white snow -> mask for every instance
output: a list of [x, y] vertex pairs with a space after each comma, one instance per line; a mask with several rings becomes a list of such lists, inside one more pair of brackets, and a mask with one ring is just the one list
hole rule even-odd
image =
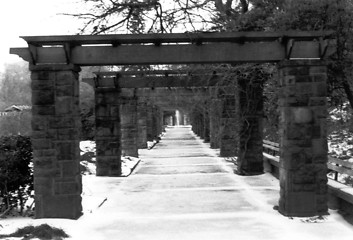
[[95, 152], [96, 150], [96, 145], [94, 141], [90, 141], [89, 140], [85, 141], [81, 141], [80, 144], [81, 155], [87, 152]]
[[[264, 198], [261, 194], [257, 194], [250, 189], [248, 191], [249, 197], [258, 208], [261, 214], [257, 214], [252, 211], [240, 213], [232, 212], [213, 215], [202, 214], [179, 215], [166, 216], [162, 222], [178, 221], [184, 219], [191, 222], [195, 220], [203, 222], [205, 217], [211, 219], [216, 222], [220, 219], [228, 218], [232, 219], [237, 216], [247, 218], [247, 225], [252, 226], [253, 230], [257, 228], [262, 221], [269, 223], [273, 228], [270, 232], [277, 236], [279, 231], [284, 231], [277, 237], [270, 240], [283, 239], [307, 239], [310, 235], [310, 240], [333, 239], [345, 240], [352, 239], [353, 230], [353, 226], [348, 224], [336, 211], [330, 211], [330, 215], [323, 218], [314, 217], [312, 218], [287, 218], [272, 210], [270, 204], [267, 203], [268, 199]], [[46, 223], [52, 226], [64, 229], [71, 237], [70, 239], [93, 239], [112, 239], [104, 237], [106, 233], [109, 237], [109, 226], [115, 221], [118, 214], [111, 218], [101, 214], [99, 207], [102, 203], [106, 211], [115, 212], [114, 204], [105, 205], [108, 201], [112, 202], [115, 198], [111, 196], [112, 189], [116, 189], [127, 178], [97, 177], [93, 175], [84, 175], [83, 178], [84, 191], [82, 195], [83, 201], [84, 214], [79, 220], [55, 219], [42, 219], [20, 218], [22, 217], [3, 219], [0, 220], [0, 234], [6, 234], [14, 232], [18, 228], [30, 225], [38, 225]], [[121, 217], [140, 222], [151, 221], [159, 221], [159, 216], [154, 217], [153, 215], [145, 219], [137, 219], [133, 216], [124, 216], [123, 212]], [[98, 226], [106, 226], [100, 231], [94, 230]], [[194, 239], [192, 234], [187, 239]], [[262, 239], [269, 239], [265, 234]], [[229, 228], [237, 228], [236, 224], [235, 226], [229, 226]], [[267, 231], [261, 228], [257, 231]], [[238, 238], [233, 239], [248, 239], [250, 238]], [[123, 225], [121, 231], [125, 231]], [[336, 232], [330, 232], [335, 228]], [[324, 234], [327, 238], [321, 238]], [[21, 238], [11, 238], [15, 240]], [[119, 204], [118, 200], [115, 204]], [[169, 239], [177, 239], [173, 237]], [[320, 238], [314, 236], [321, 236]], [[352, 233], [349, 235], [345, 234]]]
[[[272, 209], [273, 205], [269, 202], [268, 195], [259, 193], [254, 187], [250, 188], [246, 181], [251, 178], [233, 176], [232, 178], [242, 189], [246, 189], [247, 201], [257, 209], [240, 212], [217, 213], [211, 214], [195, 213], [176, 215], [168, 215], [161, 219], [161, 215], [138, 216], [128, 215], [124, 212], [107, 215], [103, 213], [116, 212], [116, 208], [121, 202], [121, 198], [132, 193], [122, 191], [124, 184], [129, 178], [98, 177], [92, 175], [83, 175], [83, 185], [82, 202], [84, 215], [77, 220], [57, 219], [37, 219], [17, 217], [0, 220], [0, 234], [12, 233], [18, 228], [30, 225], [38, 225], [46, 223], [54, 227], [61, 228], [74, 239], [92, 239], [96, 240], [105, 239], [133, 239], [131, 238], [122, 238], [117, 234], [115, 238], [111, 238], [112, 233], [117, 233], [126, 234], [126, 230], [134, 233], [135, 239], [147, 239], [142, 232], [140, 236], [130, 224], [144, 224], [156, 222], [156, 231], [172, 224], [176, 221], [184, 221], [186, 228], [193, 229], [190, 233], [176, 229], [164, 235], [156, 235], [156, 239], [202, 239], [237, 239], [260, 239], [258, 238], [249, 238], [249, 235], [230, 235], [238, 229], [246, 226], [262, 238], [274, 240], [278, 239], [295, 240], [301, 239], [320, 240], [337, 239], [341, 240], [352, 239], [353, 233], [353, 226], [347, 223], [337, 211], [330, 210], [330, 215], [322, 217], [300, 218], [289, 218], [282, 215]], [[205, 223], [214, 225], [223, 224], [219, 219], [228, 219], [237, 221], [238, 217], [247, 220], [240, 225], [218, 226], [225, 229], [225, 232], [209, 232], [203, 227]], [[263, 175], [264, 181], [273, 182], [273, 189], [279, 189], [278, 181], [267, 174]], [[133, 162], [139, 161], [139, 159], [130, 157], [123, 157], [126, 168], [133, 166]], [[94, 149], [92, 142], [83, 144], [81, 149], [90, 151]], [[115, 221], [125, 219], [125, 224], [116, 228]], [[217, 155], [215, 151], [207, 148], [207, 152]], [[263, 226], [269, 226], [269, 229], [264, 229]], [[272, 235], [264, 235], [268, 232]], [[225, 162], [224, 168], [228, 167]], [[196, 227], [200, 231], [195, 231]], [[246, 231], [242, 228], [241, 232]]]

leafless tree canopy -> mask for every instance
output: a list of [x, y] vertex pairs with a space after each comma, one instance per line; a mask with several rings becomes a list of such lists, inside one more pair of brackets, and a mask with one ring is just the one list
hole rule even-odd
[[217, 19], [221, 19], [225, 20], [237, 12], [244, 13], [249, 10], [249, 0], [229, 0], [225, 1], [219, 0], [82, 0], [86, 9], [76, 13], [68, 13], [65, 15], [71, 15], [85, 21], [84, 26], [80, 29], [80, 33], [89, 33], [94, 34], [118, 32], [135, 33], [169, 33], [175, 31], [204, 31], [209, 30], [216, 25]]

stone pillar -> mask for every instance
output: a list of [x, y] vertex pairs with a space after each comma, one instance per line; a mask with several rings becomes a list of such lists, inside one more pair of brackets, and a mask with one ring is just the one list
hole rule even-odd
[[166, 112], [164, 112], [163, 115], [163, 121], [164, 125], [168, 125], [172, 126], [173, 124], [173, 118], [172, 114], [168, 111]]
[[203, 131], [202, 122], [201, 116], [198, 109], [194, 109], [193, 114], [193, 127], [195, 134], [201, 138], [202, 138]]
[[138, 148], [141, 149], [146, 149], [147, 147], [147, 103], [144, 101], [138, 101], [137, 111], [138, 131]]
[[198, 109], [197, 117], [198, 125], [198, 134], [201, 139], [204, 139], [205, 137], [205, 133], [204, 128], [205, 130], [204, 123], [204, 117], [202, 111], [203, 113], [203, 109]]
[[195, 113], [192, 111], [190, 115], [191, 125], [191, 130], [196, 134], [197, 134], [196, 131], [197, 127], [196, 129]]
[[177, 123], [176, 118], [175, 114], [174, 113], [172, 116], [172, 126], [176, 126], [176, 121]]
[[159, 106], [157, 109], [157, 136], [158, 136], [164, 131], [163, 124], [163, 112], [161, 108]]
[[34, 177], [35, 205], [35, 218], [62, 218], [77, 219], [82, 213], [81, 199], [82, 183], [80, 172], [80, 162], [79, 139], [80, 124], [79, 105], [79, 84], [78, 79], [80, 68], [73, 65], [46, 65], [36, 66], [30, 65], [32, 84], [32, 136], [31, 136], [33, 151]]
[[279, 82], [280, 86], [279, 95], [280, 125], [280, 134], [281, 138], [280, 147], [280, 190], [279, 211], [286, 216], [293, 216], [304, 217], [327, 214], [328, 209], [327, 204], [327, 156], [326, 121], [327, 108], [326, 99], [327, 93], [326, 82], [327, 76], [325, 63], [321, 61], [310, 61], [283, 61], [279, 67]]
[[191, 111], [190, 115], [190, 119], [191, 129], [196, 135], [195, 129], [196, 131], [195, 121], [195, 119], [194, 115], [195, 115], [193, 111]]
[[222, 101], [223, 105], [222, 109], [221, 126], [220, 152], [220, 157], [229, 157], [236, 156], [238, 151], [238, 132], [237, 113], [236, 109], [237, 105], [236, 92], [233, 87], [227, 86], [229, 87], [223, 87], [220, 89], [220, 93], [219, 97]]
[[153, 133], [153, 105], [151, 103], [147, 103], [147, 140], [149, 141], [153, 141], [153, 136], [154, 138]]
[[120, 89], [112, 88], [96, 88], [95, 93], [96, 109], [95, 113], [96, 117], [96, 145], [97, 165], [96, 176], [121, 176], [121, 141], [120, 118], [120, 99], [119, 101], [120, 93]]
[[185, 121], [184, 116], [184, 111], [180, 110], [179, 111], [179, 125], [185, 125], [185, 122], [184, 119]]
[[207, 103], [204, 105], [203, 114], [203, 128], [204, 142], [208, 143], [209, 141], [210, 143], [210, 126], [209, 111], [209, 107]]
[[137, 113], [137, 97], [126, 96], [128, 97], [121, 97], [120, 108], [121, 130], [121, 147], [123, 156], [127, 156], [138, 157], [138, 136]]
[[163, 113], [159, 107], [157, 106], [153, 106], [152, 109], [152, 133], [153, 139], [158, 141], [158, 138], [161, 133], [162, 133], [163, 129]]
[[220, 139], [221, 133], [220, 124], [223, 104], [221, 100], [219, 99], [213, 98], [212, 100], [211, 98], [210, 111], [210, 147], [214, 149], [215, 148], [219, 148], [220, 146]]
[[157, 106], [154, 105], [152, 108], [152, 139], [155, 140], [157, 139], [158, 131], [158, 117]]
[[262, 81], [257, 81], [257, 79], [243, 79], [238, 81], [239, 111], [239, 149], [237, 162], [238, 168], [238, 174], [252, 175], [261, 174], [263, 173], [263, 122], [263, 85]]

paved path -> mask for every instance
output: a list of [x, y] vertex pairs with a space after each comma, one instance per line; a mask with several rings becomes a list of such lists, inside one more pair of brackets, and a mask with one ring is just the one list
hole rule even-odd
[[108, 199], [98, 211], [83, 218], [82, 223], [90, 218], [96, 219], [94, 226], [87, 227], [92, 234], [92, 239], [156, 240], [163, 239], [167, 240], [210, 239], [216, 240], [239, 239], [338, 239], [353, 239], [353, 227], [344, 222], [338, 214], [334, 213], [329, 216], [321, 223], [306, 223], [301, 219], [290, 219], [279, 214], [273, 207], [277, 204], [279, 196], [279, 181], [268, 174], [249, 177], [239, 176], [233, 173], [232, 165], [223, 159], [216, 156], [216, 151], [211, 149], [194, 135], [189, 128], [183, 128], [168, 128], [166, 134], [159, 143], [151, 150], [142, 151], [141, 156], [142, 161], [132, 175], [121, 182], [111, 178], [108, 186], [110, 190]]

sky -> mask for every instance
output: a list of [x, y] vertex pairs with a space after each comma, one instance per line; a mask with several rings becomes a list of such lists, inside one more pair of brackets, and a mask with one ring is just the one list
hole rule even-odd
[[5, 0], [0, 2], [0, 25], [1, 29], [0, 46], [0, 71], [4, 70], [4, 64], [22, 61], [18, 56], [9, 54], [9, 48], [14, 47], [28, 47], [25, 41], [18, 37], [23, 36], [58, 35], [76, 34], [80, 26], [80, 22], [72, 17], [60, 15], [60, 13], [68, 13], [75, 12], [80, 5], [80, 0]]

